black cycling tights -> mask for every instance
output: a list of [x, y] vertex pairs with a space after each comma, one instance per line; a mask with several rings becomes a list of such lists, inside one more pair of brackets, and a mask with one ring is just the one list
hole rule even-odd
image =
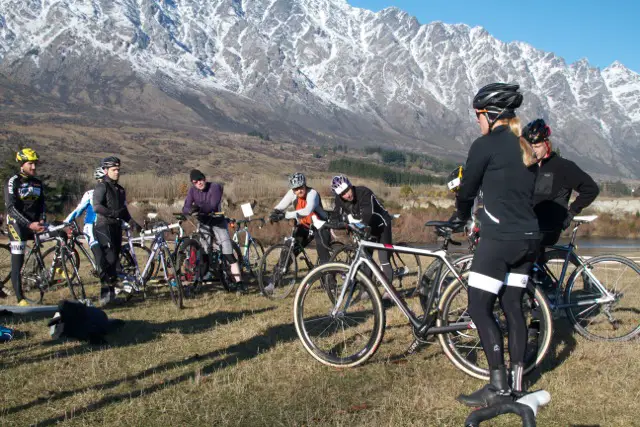
[[[477, 288], [469, 287], [468, 295], [469, 301], [469, 312], [478, 330], [483, 348], [487, 357], [489, 369], [496, 369], [504, 365], [503, 346], [503, 336], [494, 316], [494, 305], [498, 295]], [[511, 360], [511, 364], [524, 362], [527, 340], [527, 331], [526, 322], [522, 309], [522, 298], [526, 289], [512, 286], [504, 285], [500, 293], [500, 303], [507, 321], [509, 344], [509, 352]]]

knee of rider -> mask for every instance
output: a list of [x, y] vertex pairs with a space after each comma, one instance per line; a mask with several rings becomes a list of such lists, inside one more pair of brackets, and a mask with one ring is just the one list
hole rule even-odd
[[481, 289], [470, 287], [469, 290], [469, 296], [468, 313], [474, 318], [486, 316], [492, 317], [493, 305], [495, 301], [496, 296], [489, 292]]
[[237, 262], [237, 257], [236, 259], [235, 254], [231, 253], [232, 254], [224, 254], [225, 259], [229, 262], [227, 263], [233, 264]]

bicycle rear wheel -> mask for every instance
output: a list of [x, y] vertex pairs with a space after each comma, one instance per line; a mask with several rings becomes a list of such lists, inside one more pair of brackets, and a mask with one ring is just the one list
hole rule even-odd
[[[120, 255], [120, 263], [124, 274], [131, 276], [135, 276], [136, 273], [135, 268], [135, 263], [130, 252], [129, 244], [126, 243], [122, 245]], [[151, 249], [138, 243], [134, 243], [134, 249], [137, 262], [141, 273], [142, 273], [151, 255]], [[144, 283], [145, 282], [149, 281], [154, 275], [156, 269], [155, 260], [152, 260], [149, 268], [143, 278]]]
[[61, 248], [61, 262], [63, 275], [67, 282], [72, 298], [76, 300], [85, 300], [86, 296], [84, 288], [75, 259], [72, 252], [67, 248]]
[[203, 257], [202, 249], [200, 243], [194, 239], [184, 239], [179, 245], [175, 255], [176, 261], [176, 266], [180, 274], [181, 282], [186, 286], [195, 285], [202, 280], [203, 271], [206, 270], [203, 265], [207, 262]]
[[[553, 319], [549, 304], [543, 292], [536, 287], [533, 292], [527, 291], [523, 298], [522, 306], [528, 329], [527, 353], [525, 357], [525, 375], [533, 370], [544, 358], [549, 349], [553, 332]], [[489, 380], [489, 367], [480, 340], [477, 330], [474, 325], [473, 329], [442, 334], [438, 337], [442, 349], [455, 366], [470, 376], [487, 381]], [[437, 326], [446, 326], [451, 323], [466, 322], [472, 323], [471, 317], [468, 313], [468, 304], [466, 280], [469, 271], [463, 273], [464, 284], [459, 281], [453, 282], [443, 291], [438, 309]], [[507, 348], [507, 323], [497, 300], [494, 312], [496, 318], [505, 338], [505, 348]], [[508, 361], [508, 351], [504, 357]]]
[[[358, 272], [355, 283], [335, 315], [331, 314], [335, 304], [335, 298], [341, 291], [349, 268], [347, 264], [331, 262], [315, 268], [305, 277], [294, 298], [294, 321], [297, 333], [305, 349], [317, 360], [326, 365], [334, 367], [352, 367], [362, 364], [376, 352], [383, 338], [385, 327], [385, 314], [380, 296], [375, 286], [362, 272]], [[327, 277], [334, 277], [337, 283], [331, 288], [326, 287]], [[352, 296], [365, 292], [370, 297], [354, 300]]]
[[278, 244], [269, 248], [263, 257], [260, 267], [258, 284], [263, 295], [271, 299], [282, 299], [287, 297], [295, 287], [297, 281], [298, 269], [297, 260], [292, 248], [288, 245], [284, 244]]
[[41, 304], [43, 300], [45, 289], [47, 288], [48, 280], [48, 273], [41, 266], [34, 252], [29, 252], [23, 264], [21, 271], [21, 285], [23, 297], [25, 300], [32, 304]]
[[[565, 302], [571, 305], [565, 309], [568, 316], [579, 334], [590, 340], [611, 341], [626, 341], [640, 335], [640, 267], [630, 259], [615, 255], [604, 255], [592, 258], [574, 272], [570, 278], [565, 291]], [[608, 297], [594, 284], [594, 277], [605, 289], [613, 295], [613, 301], [605, 303], [594, 302], [594, 300]]]
[[4, 244], [0, 244], [0, 285], [3, 285], [9, 281], [11, 273], [11, 254], [10, 250], [9, 245]]

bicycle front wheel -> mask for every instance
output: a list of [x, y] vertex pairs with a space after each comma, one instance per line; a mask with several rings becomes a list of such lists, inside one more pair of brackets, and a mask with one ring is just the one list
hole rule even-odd
[[242, 264], [249, 275], [257, 277], [261, 261], [264, 255], [264, 249], [261, 243], [257, 240], [252, 238], [249, 243], [247, 250], [246, 256], [242, 258], [243, 262]]
[[[122, 272], [127, 275], [132, 276], [136, 276], [135, 263], [130, 250], [129, 244], [126, 243], [122, 245], [120, 255], [120, 263], [122, 268]], [[151, 255], [151, 249], [138, 243], [134, 243], [134, 250], [140, 273], [142, 273]], [[147, 271], [143, 278], [143, 282], [148, 282], [153, 276], [156, 268], [155, 264], [155, 260], [152, 260]]]
[[[630, 259], [615, 255], [604, 255], [592, 258], [574, 272], [570, 278], [565, 291], [566, 312], [574, 327], [579, 334], [590, 340], [617, 341], [626, 341], [640, 335], [640, 267]], [[603, 302], [596, 301], [611, 297], [613, 301]], [[610, 295], [601, 290], [600, 286], [605, 289]]]
[[[294, 304], [294, 321], [297, 333], [305, 349], [317, 360], [326, 365], [340, 368], [357, 366], [365, 362], [376, 352], [383, 338], [385, 326], [385, 314], [380, 295], [370, 279], [361, 272], [357, 273], [355, 282], [347, 292], [345, 300], [333, 315], [336, 297], [341, 292], [349, 268], [347, 264], [331, 262], [314, 268], [304, 279], [295, 295]], [[354, 299], [355, 294], [365, 294], [369, 297]]]
[[164, 279], [169, 288], [169, 291], [172, 301], [177, 308], [181, 309], [184, 307], [183, 302], [184, 292], [179, 272], [176, 269], [173, 258], [168, 248], [165, 246], [161, 248], [160, 258], [163, 271]]
[[297, 260], [293, 250], [290, 245], [284, 244], [279, 244], [273, 246], [268, 249], [263, 258], [260, 267], [258, 283], [262, 294], [268, 298], [273, 299], [282, 299], [287, 297], [293, 290], [297, 282], [298, 270]]
[[[549, 350], [553, 331], [553, 321], [550, 306], [543, 292], [536, 287], [533, 292], [527, 291], [523, 297], [522, 306], [528, 329], [527, 342], [527, 352], [525, 356], [525, 374], [529, 373], [542, 361]], [[489, 369], [485, 354], [483, 350], [477, 330], [474, 325], [472, 329], [442, 334], [438, 337], [442, 349], [455, 366], [467, 374], [476, 378], [489, 381]], [[446, 326], [452, 323], [467, 322], [472, 323], [471, 317], [468, 313], [468, 302], [466, 280], [469, 272], [462, 273], [463, 283], [457, 280], [453, 282], [443, 291], [440, 301], [437, 326]], [[505, 348], [507, 348], [507, 323], [498, 301], [495, 302], [494, 315], [505, 338]]]
[[[41, 304], [43, 300], [45, 291], [47, 289], [49, 280], [48, 273], [42, 268], [34, 251], [30, 251], [22, 266], [21, 273], [21, 284], [23, 298], [32, 304]], [[53, 261], [53, 257], [50, 263], [44, 265], [50, 266]], [[55, 250], [55, 247], [50, 249]]]

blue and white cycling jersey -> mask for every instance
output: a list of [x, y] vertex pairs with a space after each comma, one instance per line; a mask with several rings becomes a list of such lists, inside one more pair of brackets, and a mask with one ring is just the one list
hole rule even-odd
[[93, 226], [96, 220], [96, 214], [93, 205], [93, 194], [94, 190], [90, 190], [85, 192], [78, 206], [65, 218], [64, 222], [68, 223], [85, 213], [83, 232], [85, 234], [89, 237], [89, 244], [93, 245], [97, 243], [94, 237], [93, 230]]

